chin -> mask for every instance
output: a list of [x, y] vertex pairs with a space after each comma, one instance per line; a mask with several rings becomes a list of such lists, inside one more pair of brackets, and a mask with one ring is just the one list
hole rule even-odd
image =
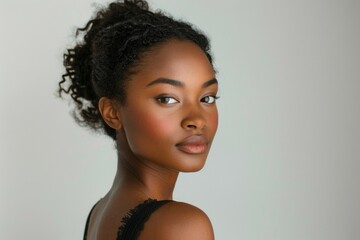
[[198, 168], [190, 168], [182, 170], [181, 172], [186, 173], [194, 173], [199, 171], [203, 168], [204, 164], [202, 167]]
[[188, 157], [184, 163], [180, 168], [179, 171], [182, 172], [197, 172], [201, 170], [204, 166], [206, 162], [207, 154], [205, 156], [201, 156], [201, 159], [200, 156], [192, 156]]

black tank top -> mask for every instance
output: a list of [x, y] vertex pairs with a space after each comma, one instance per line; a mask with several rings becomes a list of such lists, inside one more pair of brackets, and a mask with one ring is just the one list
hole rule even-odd
[[[165, 204], [173, 200], [164, 200], [158, 201], [154, 199], [149, 199], [134, 208], [129, 211], [123, 218], [121, 222], [121, 226], [119, 227], [117, 236], [116, 240], [136, 240], [144, 226], [145, 222], [149, 219], [150, 215], [160, 207]], [[91, 210], [88, 216], [86, 223], [83, 240], [86, 240], [87, 238], [88, 227], [91, 215], [94, 209], [97, 204], [95, 204]]]

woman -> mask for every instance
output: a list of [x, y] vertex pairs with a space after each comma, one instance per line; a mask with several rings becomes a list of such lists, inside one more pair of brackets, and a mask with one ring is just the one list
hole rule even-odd
[[65, 53], [64, 64], [66, 71], [60, 84], [59, 92], [70, 94], [76, 106], [75, 117], [78, 122], [95, 130], [102, 130], [116, 142], [118, 157], [118, 168], [112, 187], [106, 195], [94, 206], [89, 215], [85, 230], [84, 239], [93, 240], [138, 239], [142, 240], [151, 239], [190, 239], [203, 240], [214, 239], [211, 222], [204, 212], [192, 205], [172, 200], [173, 191], [179, 172], [195, 172], [203, 167], [217, 128], [218, 116], [216, 104], [218, 83], [216, 79], [209, 50], [209, 43], [207, 38], [188, 23], [177, 21], [162, 13], [149, 11], [147, 1], [137, 0], [126, 0], [122, 2], [115, 2], [103, 9], [78, 32], [84, 33], [84, 40]]

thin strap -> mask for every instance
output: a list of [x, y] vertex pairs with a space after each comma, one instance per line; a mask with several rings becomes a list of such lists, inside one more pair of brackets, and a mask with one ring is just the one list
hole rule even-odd
[[88, 228], [91, 216], [92, 213], [94, 209], [98, 204], [100, 201], [100, 199], [92, 208], [90, 211], [90, 213], [89, 213], [87, 218], [84, 232], [83, 239], [84, 240], [88, 239], [87, 238]]
[[117, 238], [117, 240], [135, 240], [143, 228], [145, 223], [149, 218], [151, 214], [163, 205], [173, 200], [166, 200], [158, 201], [154, 199], [149, 199], [132, 209], [124, 216], [122, 220], [122, 224], [119, 228]]

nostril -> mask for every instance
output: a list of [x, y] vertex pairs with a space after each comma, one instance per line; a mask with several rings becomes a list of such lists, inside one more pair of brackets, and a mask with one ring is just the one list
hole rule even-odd
[[196, 127], [198, 126], [191, 124], [190, 124], [186, 126], [189, 128], [194, 129], [198, 128]]

